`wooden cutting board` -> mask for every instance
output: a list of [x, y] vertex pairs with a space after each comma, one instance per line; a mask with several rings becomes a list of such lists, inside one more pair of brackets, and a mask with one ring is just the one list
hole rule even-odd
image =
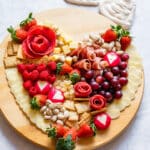
[[[114, 24], [113, 22], [104, 17], [91, 11], [69, 8], [62, 8], [60, 9], [55, 9], [42, 12], [36, 15], [36, 18], [39, 20], [52, 22], [62, 29], [62, 30], [75, 40], [79, 40], [83, 38], [84, 35], [93, 32], [98, 32], [107, 29], [110, 25]], [[0, 97], [0, 109], [3, 114], [8, 121], [12, 126], [14, 128], [22, 135], [34, 143], [47, 148], [53, 150], [55, 144], [53, 140], [49, 140], [46, 134], [45, 134], [38, 129], [31, 123], [20, 109], [18, 105], [17, 105], [13, 96], [10, 92], [7, 82], [4, 70], [3, 61], [3, 57], [5, 49], [7, 44], [8, 38], [6, 38], [2, 43], [0, 47], [0, 88], [1, 92]], [[132, 103], [131, 106], [121, 113], [120, 119], [113, 120], [111, 125], [109, 129], [105, 131], [98, 132], [97, 136], [94, 138], [88, 138], [78, 141], [76, 145], [76, 150], [87, 150], [87, 148], [90, 150], [101, 146], [109, 142], [119, 135], [130, 123], [133, 119], [140, 105], [142, 98], [144, 86], [144, 73], [142, 79], [142, 84], [139, 88], [135, 99]]]

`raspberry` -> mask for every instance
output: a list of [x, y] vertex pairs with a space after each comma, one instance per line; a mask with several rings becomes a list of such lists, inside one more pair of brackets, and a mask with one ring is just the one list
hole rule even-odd
[[23, 73], [23, 78], [25, 81], [29, 79], [30, 79], [30, 74], [32, 73], [30, 73], [26, 70], [24, 70]]
[[28, 80], [24, 82], [23, 85], [26, 90], [28, 90], [32, 87], [32, 83], [31, 80]]
[[48, 66], [48, 67], [51, 71], [55, 71], [56, 69], [56, 62], [54, 61], [50, 61], [52, 62], [49, 62], [47, 66]]
[[29, 90], [30, 97], [31, 95], [32, 97], [36, 95], [37, 94], [38, 94], [37, 90], [33, 85]]
[[46, 70], [46, 65], [44, 64], [40, 64], [37, 66], [37, 70], [40, 72]]
[[31, 72], [30, 79], [34, 81], [37, 80], [38, 80], [39, 76], [39, 72], [36, 70], [34, 70]]
[[48, 77], [48, 81], [52, 84], [55, 82], [56, 78], [55, 74], [50, 74]]
[[40, 78], [39, 76], [40, 80], [44, 80], [47, 81], [49, 74], [49, 73], [46, 69], [44, 72], [43, 70], [40, 74]]
[[26, 68], [25, 64], [18, 64], [17, 67], [19, 72], [22, 73], [23, 73], [24, 70], [26, 70]]
[[26, 68], [29, 72], [34, 70], [36, 67], [36, 65], [34, 64], [26, 64]]

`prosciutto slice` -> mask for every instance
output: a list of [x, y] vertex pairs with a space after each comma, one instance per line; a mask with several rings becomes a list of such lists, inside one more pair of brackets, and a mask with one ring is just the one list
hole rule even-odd
[[96, 70], [101, 69], [101, 64], [100, 66], [101, 58], [100, 57], [96, 57], [93, 63], [92, 64], [92, 69]]
[[85, 58], [85, 57], [91, 61], [94, 61], [96, 57], [96, 55], [94, 51], [94, 48], [90, 47], [85, 47], [82, 54], [83, 55], [85, 56], [81, 58]]
[[91, 69], [91, 62], [87, 59], [83, 59], [79, 61], [74, 64], [73, 67], [80, 69], [89, 70]]

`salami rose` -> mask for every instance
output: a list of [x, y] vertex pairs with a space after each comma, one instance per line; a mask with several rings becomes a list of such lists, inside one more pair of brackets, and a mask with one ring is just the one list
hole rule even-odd
[[88, 83], [84, 82], [79, 82], [74, 85], [75, 95], [77, 97], [87, 97], [91, 94], [92, 90], [90, 85]]
[[56, 37], [55, 32], [51, 29], [47, 27], [43, 26], [33, 26], [29, 31], [26, 40], [25, 39], [22, 45], [23, 51], [23, 55], [24, 53], [25, 57], [30, 58], [39, 58], [45, 55], [47, 55], [51, 53], [52, 53], [53, 50], [55, 46], [56, 41]]

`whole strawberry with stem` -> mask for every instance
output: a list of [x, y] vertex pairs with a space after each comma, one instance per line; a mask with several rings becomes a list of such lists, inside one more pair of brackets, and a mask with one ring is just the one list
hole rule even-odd
[[33, 26], [37, 25], [37, 23], [36, 19], [32, 17], [32, 13], [30, 13], [26, 19], [22, 21], [21, 20], [20, 27], [27, 31]]

